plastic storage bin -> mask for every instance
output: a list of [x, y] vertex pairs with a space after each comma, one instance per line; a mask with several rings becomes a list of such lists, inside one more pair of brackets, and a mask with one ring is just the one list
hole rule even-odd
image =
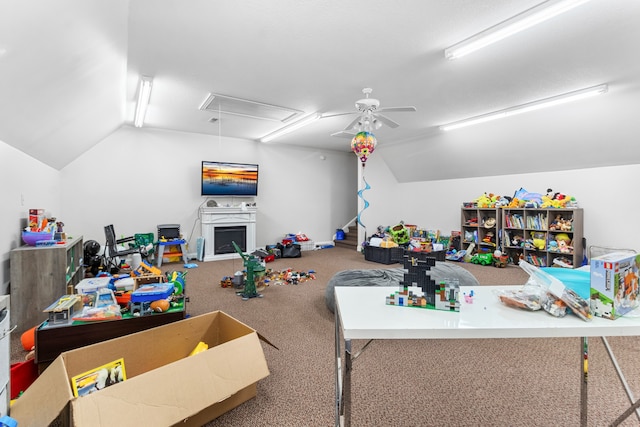
[[96, 293], [98, 289], [107, 288], [109, 284], [111, 279], [108, 277], [99, 277], [95, 278], [90, 278], [81, 280], [75, 287], [78, 294], [87, 294]]
[[[446, 251], [442, 250], [443, 251], [420, 252], [406, 251], [405, 249], [402, 256], [406, 253], [406, 254], [410, 254], [414, 257], [418, 259], [424, 260], [426, 258], [435, 258], [436, 261], [446, 261]], [[401, 258], [398, 262], [402, 262]]]
[[131, 293], [131, 303], [145, 302], [149, 302], [167, 298], [173, 293], [174, 285], [170, 283], [156, 283], [158, 284], [144, 285]]
[[364, 250], [365, 260], [371, 261], [384, 264], [388, 264], [397, 263], [401, 261], [404, 253], [404, 248], [400, 247], [389, 248], [385, 248], [373, 246], [367, 245], [369, 246], [364, 246]]

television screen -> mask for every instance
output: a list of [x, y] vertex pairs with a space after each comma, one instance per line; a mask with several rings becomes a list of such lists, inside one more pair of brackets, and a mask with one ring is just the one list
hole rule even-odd
[[258, 184], [258, 164], [248, 164], [221, 162], [203, 161], [201, 171], [201, 196], [257, 196]]

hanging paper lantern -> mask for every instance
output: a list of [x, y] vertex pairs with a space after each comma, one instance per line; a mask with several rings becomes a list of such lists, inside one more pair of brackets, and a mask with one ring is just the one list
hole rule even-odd
[[377, 141], [375, 137], [372, 133], [365, 131], [361, 131], [355, 135], [351, 142], [351, 149], [359, 158], [363, 167], [364, 167], [369, 155], [374, 151]]

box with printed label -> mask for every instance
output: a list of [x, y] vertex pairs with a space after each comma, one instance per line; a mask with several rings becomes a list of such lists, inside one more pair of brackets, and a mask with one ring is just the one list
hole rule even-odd
[[627, 252], [616, 252], [592, 258], [590, 262], [591, 309], [594, 315], [606, 318], [614, 319], [624, 315], [637, 307], [639, 303], [638, 268], [640, 261], [640, 255]]

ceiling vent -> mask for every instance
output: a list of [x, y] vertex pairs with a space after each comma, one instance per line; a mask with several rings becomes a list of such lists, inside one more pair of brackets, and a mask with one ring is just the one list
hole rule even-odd
[[273, 121], [285, 122], [304, 112], [288, 108], [254, 101], [223, 95], [210, 93], [200, 108], [201, 110], [223, 114], [230, 114], [249, 118]]

